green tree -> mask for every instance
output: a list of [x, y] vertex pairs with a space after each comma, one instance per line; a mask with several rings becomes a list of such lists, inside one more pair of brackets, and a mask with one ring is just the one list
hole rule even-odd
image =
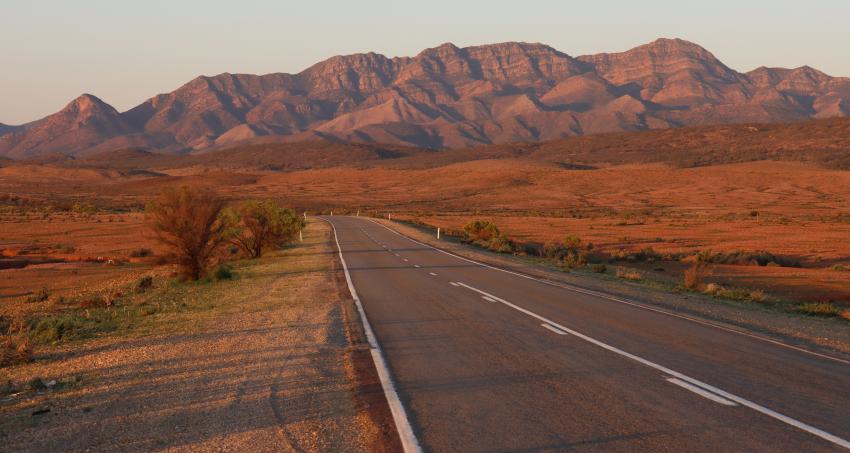
[[261, 201], [255, 200], [250, 200], [241, 203], [235, 207], [225, 210], [223, 217], [227, 226], [225, 236], [230, 242], [238, 247], [250, 258], [261, 258], [264, 249], [270, 247], [280, 247], [294, 240], [296, 235], [305, 227], [305, 221], [291, 209], [283, 208], [270, 200]]

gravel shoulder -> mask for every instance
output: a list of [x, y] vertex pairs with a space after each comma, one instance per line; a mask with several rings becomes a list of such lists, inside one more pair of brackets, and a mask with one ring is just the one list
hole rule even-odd
[[0, 371], [2, 379], [23, 382], [36, 376], [61, 383], [55, 390], [14, 394], [0, 399], [0, 439], [3, 451], [296, 451], [398, 451], [399, 444], [386, 403], [362, 336], [332, 245], [329, 225], [313, 220], [306, 229], [305, 242], [251, 263], [237, 265], [238, 279], [199, 290], [211, 303], [203, 310], [167, 314], [156, 320], [157, 328], [140, 335], [107, 336], [40, 351], [34, 362]]
[[729, 328], [753, 333], [790, 344], [850, 360], [850, 329], [846, 321], [779, 312], [761, 307], [756, 303], [719, 300], [709, 296], [687, 293], [674, 293], [645, 285], [589, 273], [563, 272], [532, 258], [495, 253], [450, 240], [436, 238], [432, 230], [386, 219], [375, 220], [405, 235], [430, 245], [476, 261], [547, 280], [563, 283], [620, 297], [683, 314]]

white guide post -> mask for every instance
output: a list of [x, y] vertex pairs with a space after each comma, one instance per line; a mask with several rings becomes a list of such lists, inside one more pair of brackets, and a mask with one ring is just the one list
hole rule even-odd
[[441, 230], [438, 226], [437, 231], [437, 239], [440, 239], [440, 234]]

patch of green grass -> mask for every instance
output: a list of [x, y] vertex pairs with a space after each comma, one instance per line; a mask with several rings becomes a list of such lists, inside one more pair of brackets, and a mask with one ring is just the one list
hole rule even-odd
[[94, 316], [87, 317], [79, 313], [67, 313], [51, 315], [32, 319], [30, 323], [29, 336], [32, 341], [38, 344], [50, 344], [59, 342], [90, 338], [100, 333], [116, 331], [118, 325], [113, 316], [106, 310], [89, 310], [89, 314], [94, 311]]

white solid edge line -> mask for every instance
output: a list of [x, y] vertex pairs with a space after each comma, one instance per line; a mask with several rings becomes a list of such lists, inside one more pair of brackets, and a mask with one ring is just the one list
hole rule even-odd
[[349, 290], [358, 310], [369, 345], [372, 358], [374, 363], [386, 398], [392, 414], [403, 449], [405, 453], [418, 453], [422, 450], [410, 424], [407, 414], [399, 398], [381, 349], [365, 313], [364, 309], [355, 289], [340, 246], [335, 226], [328, 220], [322, 219], [331, 225], [338, 250], [339, 257], [343, 268]]
[[710, 400], [726, 406], [737, 406], [737, 404], [731, 401], [714, 394], [694, 385], [675, 378], [667, 378], [666, 380], [671, 383], [688, 390]]
[[746, 407], [821, 438], [842, 447], [850, 449], [850, 441], [844, 439], [755, 403], [673, 370], [595, 339], [572, 329], [566, 327], [524, 308], [518, 306], [494, 295], [468, 285], [462, 282], [456, 282], [461, 286], [483, 295], [488, 296], [518, 311], [571, 334], [579, 338], [602, 348], [689, 383]]
[[696, 323], [759, 340], [807, 354], [849, 365], [850, 361], [840, 358], [820, 353], [762, 336], [727, 327], [689, 316], [650, 306], [630, 300], [623, 299], [600, 292], [586, 289], [566, 284], [551, 281], [531, 276], [475, 261], [421, 242], [406, 236], [379, 222], [369, 219], [374, 223], [401, 237], [449, 256], [487, 268], [503, 272], [551, 286], [569, 290], [650, 311], [690, 321]]
[[497, 301], [487, 296], [482, 296], [482, 299], [489, 302], [496, 303]]
[[561, 330], [553, 326], [546, 323], [542, 323], [541, 326], [559, 335], [567, 335], [568, 333]]

